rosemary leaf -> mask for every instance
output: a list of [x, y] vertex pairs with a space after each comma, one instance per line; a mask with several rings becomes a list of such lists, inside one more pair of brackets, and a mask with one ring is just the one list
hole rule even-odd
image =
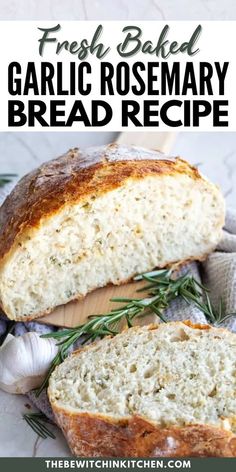
[[56, 366], [60, 364], [63, 361], [58, 359], [58, 362], [54, 362], [57, 360], [58, 353], [52, 362], [50, 367], [42, 383], [38, 389], [35, 389], [35, 393], [36, 397], [39, 397], [42, 392], [48, 385], [48, 383], [50, 376], [54, 370]]
[[147, 295], [143, 298], [114, 298], [110, 301], [117, 303], [121, 303], [121, 306], [113, 309], [108, 313], [100, 315], [92, 315], [86, 323], [77, 327], [47, 334], [41, 336], [44, 338], [53, 338], [58, 340], [59, 351], [52, 363], [47, 375], [37, 393], [38, 396], [48, 384], [49, 377], [56, 366], [60, 364], [67, 356], [71, 347], [81, 336], [85, 336], [84, 344], [89, 341], [109, 335], [118, 335], [120, 322], [125, 321], [128, 328], [132, 327], [134, 318], [138, 317], [142, 317], [148, 314], [153, 313], [164, 322], [166, 322], [164, 311], [172, 301], [179, 297], [187, 303], [195, 305], [198, 309], [204, 313], [208, 322], [216, 326], [220, 326], [223, 322], [236, 315], [236, 313], [225, 314], [224, 309], [223, 302], [221, 301], [218, 308], [213, 307], [208, 294], [209, 290], [192, 276], [187, 273], [179, 277], [173, 276], [171, 270], [157, 270], [135, 277], [135, 281], [147, 281], [147, 285], [136, 291], [138, 292], [145, 291]]
[[25, 413], [24, 415], [23, 413], [23, 418], [26, 422], [37, 435], [44, 439], [48, 437], [54, 439], [56, 438], [52, 431], [44, 424], [47, 423], [51, 423], [51, 422], [44, 414], [40, 413]]
[[0, 174], [0, 187], [2, 187], [6, 184], [11, 182], [14, 177], [16, 177], [16, 174]]

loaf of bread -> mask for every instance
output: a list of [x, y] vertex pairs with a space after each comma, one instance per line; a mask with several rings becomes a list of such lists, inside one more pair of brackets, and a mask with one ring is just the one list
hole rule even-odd
[[165, 324], [131, 328], [112, 338], [106, 338], [75, 352], [56, 368], [50, 378], [48, 394], [57, 421], [64, 433], [73, 454], [79, 456], [134, 457], [229, 456], [236, 456], [236, 335], [224, 329], [212, 328], [206, 325], [192, 325], [187, 322], [173, 322]]
[[0, 210], [0, 301], [2, 308], [9, 318], [16, 320], [29, 320], [50, 312], [57, 306], [85, 296], [88, 292], [108, 284], [122, 284], [137, 274], [159, 267], [163, 267], [189, 260], [201, 260], [214, 249], [221, 237], [224, 220], [224, 200], [218, 188], [200, 175], [198, 170], [179, 158], [168, 158], [158, 152], [113, 144], [100, 148], [91, 148], [86, 151], [74, 149], [58, 159], [49, 162], [24, 177], [6, 200]]

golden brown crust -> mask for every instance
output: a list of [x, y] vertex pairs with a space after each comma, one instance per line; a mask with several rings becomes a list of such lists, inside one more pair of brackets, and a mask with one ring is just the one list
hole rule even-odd
[[142, 418], [137, 416], [130, 417], [123, 420], [112, 420], [106, 416], [83, 413], [78, 414], [65, 412], [63, 409], [53, 405], [53, 409], [57, 422], [62, 429], [72, 452], [75, 456], [92, 457], [207, 457], [236, 457], [236, 437], [231, 432], [212, 426], [202, 425], [198, 424], [179, 427], [174, 426], [161, 428]]
[[88, 149], [86, 152], [76, 148], [59, 158], [44, 164], [21, 179], [14, 189], [5, 201], [0, 210], [0, 259], [3, 259], [27, 231], [38, 226], [41, 220], [50, 216], [68, 204], [74, 204], [88, 197], [92, 198], [119, 187], [129, 178], [139, 179], [149, 175], [168, 175], [185, 174], [194, 179], [202, 179], [197, 169], [181, 159], [171, 159], [158, 152], [111, 144], [105, 147]]
[[[74, 455], [86, 457], [199, 457], [236, 457], [236, 436], [231, 432], [212, 425], [193, 424], [180, 427], [172, 425], [162, 427], [140, 416], [131, 416], [120, 419], [103, 414], [79, 413], [61, 407], [54, 401], [50, 401], [57, 422], [64, 434], [71, 450]], [[176, 324], [185, 324], [194, 329], [213, 329], [210, 325], [198, 324], [187, 320], [183, 322], [170, 322]], [[160, 328], [161, 324], [151, 324], [146, 328], [151, 330]], [[77, 355], [82, 349], [90, 350], [91, 344], [72, 353], [72, 355]], [[138, 330], [139, 326], [134, 326], [131, 330]], [[224, 327], [219, 330], [228, 332]], [[50, 387], [49, 389], [49, 401], [50, 399]], [[97, 343], [105, 342], [101, 340]]]

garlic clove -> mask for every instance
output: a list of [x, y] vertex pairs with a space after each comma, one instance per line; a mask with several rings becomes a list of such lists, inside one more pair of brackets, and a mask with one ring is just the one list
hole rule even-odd
[[8, 393], [17, 394], [24, 394], [40, 386], [44, 378], [43, 374], [40, 376], [35, 376], [27, 377], [20, 379], [18, 379], [15, 383], [12, 379], [11, 381], [6, 383], [6, 381], [4, 378], [4, 382], [0, 381], [0, 389]]
[[35, 332], [29, 332], [20, 337], [15, 337], [9, 334], [0, 350], [0, 387], [1, 389], [10, 393], [18, 393], [22, 394], [40, 386], [41, 383], [48, 370], [53, 359], [59, 350], [54, 340], [49, 338], [47, 339], [42, 338]]

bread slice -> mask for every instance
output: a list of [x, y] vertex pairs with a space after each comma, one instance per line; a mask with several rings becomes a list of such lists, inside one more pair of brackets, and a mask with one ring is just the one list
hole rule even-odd
[[199, 326], [181, 322], [172, 322], [165, 324], [131, 328], [112, 338], [108, 338], [77, 351], [64, 361], [51, 375], [48, 392], [49, 398], [56, 418], [66, 437], [73, 454], [80, 456], [116, 456], [120, 457], [173, 456], [236, 456], [236, 335], [224, 329], [212, 328], [206, 325]]
[[9, 318], [16, 320], [29, 320], [49, 312], [57, 306], [74, 299], [83, 297], [89, 292], [108, 283], [121, 284], [139, 273], [192, 259], [201, 260], [214, 249], [221, 237], [224, 220], [224, 200], [218, 188], [200, 175], [197, 170], [181, 159], [170, 159], [157, 152], [113, 144], [103, 148], [92, 148], [86, 151], [75, 149], [60, 158], [45, 164], [22, 179], [0, 209], [0, 298], [2, 307]]

